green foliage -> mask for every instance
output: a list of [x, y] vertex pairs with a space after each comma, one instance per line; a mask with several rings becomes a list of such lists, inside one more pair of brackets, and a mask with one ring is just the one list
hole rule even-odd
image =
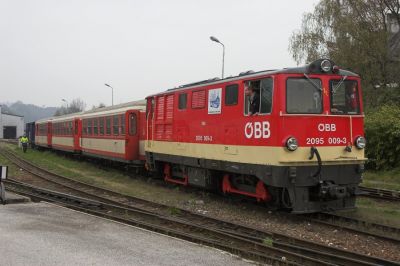
[[391, 169], [396, 167], [400, 167], [400, 108], [394, 105], [383, 106], [379, 109], [370, 112], [366, 115], [365, 124], [367, 143], [366, 155], [370, 159], [366, 166], [370, 169], [381, 170], [386, 170]]

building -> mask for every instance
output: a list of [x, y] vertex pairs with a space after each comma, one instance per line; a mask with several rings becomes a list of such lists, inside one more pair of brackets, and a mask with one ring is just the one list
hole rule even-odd
[[0, 105], [0, 139], [16, 139], [24, 134], [24, 117], [19, 115], [17, 115], [7, 111]]

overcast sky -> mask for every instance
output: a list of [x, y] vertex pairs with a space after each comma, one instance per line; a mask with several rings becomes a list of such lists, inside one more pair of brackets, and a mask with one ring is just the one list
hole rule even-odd
[[225, 76], [236, 75], [241, 71], [271, 69], [294, 66], [294, 62], [288, 51], [288, 40], [293, 30], [300, 28], [303, 13], [312, 11], [317, 0], [285, 1], [281, 0], [269, 1], [265, 0], [237, 1], [232, 0], [216, 1], [170, 1], [76, 0], [0, 0], [0, 102], [13, 102], [18, 100], [42, 106], [61, 106], [63, 98], [69, 101], [78, 97], [87, 103], [87, 108], [100, 103], [111, 104], [111, 89], [103, 84], [107, 83], [114, 87], [114, 104], [143, 98], [147, 95], [183, 84], [221, 76], [222, 46], [209, 40], [209, 36], [213, 35], [226, 45]]

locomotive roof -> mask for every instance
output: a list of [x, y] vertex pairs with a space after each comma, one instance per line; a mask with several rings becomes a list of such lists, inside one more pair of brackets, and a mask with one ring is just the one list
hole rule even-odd
[[213, 78], [197, 82], [187, 84], [183, 85], [173, 88], [167, 90], [163, 92], [154, 94], [155, 95], [163, 94], [174, 91], [180, 91], [180, 90], [196, 88], [201, 86], [218, 84], [228, 82], [240, 80], [245, 79], [249, 79], [257, 77], [266, 75], [281, 74], [313, 74], [332, 75], [336, 75], [352, 77], [359, 77], [359, 75], [355, 73], [348, 70], [340, 69], [336, 73], [330, 72], [331, 73], [326, 73], [315, 71], [316, 65], [320, 64], [323, 60], [327, 60], [331, 62], [332, 66], [336, 66], [334, 62], [330, 60], [326, 59], [320, 59], [311, 63], [298, 67], [287, 68], [271, 70], [265, 70], [256, 72], [252, 71], [241, 72], [238, 76], [228, 77], [223, 79], [217, 78]]

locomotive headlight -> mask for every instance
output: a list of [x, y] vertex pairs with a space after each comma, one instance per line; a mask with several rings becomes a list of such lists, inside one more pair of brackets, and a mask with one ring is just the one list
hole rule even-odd
[[286, 142], [286, 146], [289, 151], [295, 151], [298, 147], [298, 143], [296, 139], [297, 138], [291, 137], [289, 138], [288, 138]]
[[358, 149], [364, 149], [366, 145], [366, 139], [364, 137], [360, 136], [356, 138], [355, 144]]
[[323, 60], [321, 63], [321, 67], [322, 71], [327, 72], [331, 71], [332, 65], [330, 61], [328, 60]]

